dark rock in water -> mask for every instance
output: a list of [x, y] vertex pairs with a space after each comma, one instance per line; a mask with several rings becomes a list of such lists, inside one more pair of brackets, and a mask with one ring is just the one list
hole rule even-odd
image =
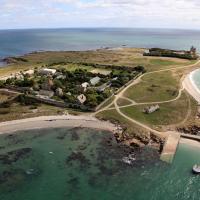
[[87, 149], [87, 146], [89, 145], [80, 145], [78, 148], [78, 149], [83, 151], [83, 150]]
[[0, 146], [0, 150], [3, 149], [5, 149], [5, 146]]
[[67, 164], [72, 164], [72, 162], [77, 161], [78, 161], [81, 167], [87, 167], [91, 164], [89, 159], [88, 159], [80, 152], [72, 152], [70, 156], [67, 158], [66, 163]]
[[20, 144], [18, 143], [22, 143], [25, 141], [16, 134], [10, 134], [6, 136], [5, 139], [8, 140], [8, 144], [11, 145]]
[[75, 186], [79, 184], [79, 181], [77, 177], [75, 177], [71, 178], [67, 183], [70, 185], [71, 185]]
[[22, 159], [26, 157], [32, 150], [31, 148], [21, 148], [23, 149], [19, 149], [12, 151], [11, 151], [5, 154], [0, 154], [0, 161], [4, 164], [9, 164], [9, 165], [13, 163], [14, 162], [19, 161], [17, 160]]
[[102, 174], [107, 176], [111, 176], [115, 174], [116, 172], [113, 168], [109, 168], [103, 165], [101, 165], [100, 164], [99, 169], [101, 173]]
[[71, 139], [72, 141], [76, 141], [80, 139], [79, 134], [75, 131], [76, 132], [72, 132], [71, 135]]
[[11, 170], [7, 170], [3, 171], [0, 175], [0, 186], [4, 185], [8, 185], [12, 186], [10, 185], [16, 186], [16, 184], [18, 184], [22, 182], [24, 180], [25, 180], [26, 175], [25, 174], [23, 170], [18, 169], [14, 170], [12, 168], [12, 172]]
[[68, 133], [68, 132], [64, 133], [60, 133], [56, 138], [60, 140], [64, 140], [66, 136]]

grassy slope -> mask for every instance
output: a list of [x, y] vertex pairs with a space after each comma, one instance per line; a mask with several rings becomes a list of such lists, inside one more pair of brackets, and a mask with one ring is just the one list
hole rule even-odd
[[118, 106], [125, 106], [130, 104], [133, 103], [125, 99], [121, 98], [120, 97], [117, 101]]
[[[121, 111], [130, 117], [141, 122], [150, 126], [160, 126], [166, 125], [177, 124], [183, 121], [185, 118], [187, 114], [189, 106], [189, 102], [187, 97], [185, 93], [183, 93], [181, 97], [181, 98], [176, 101], [169, 103], [160, 104], [160, 110], [155, 112], [151, 114], [147, 114], [143, 113], [143, 109], [148, 105], [137, 106], [133, 106], [125, 108], [122, 108]], [[192, 113], [194, 114], [196, 108], [195, 103], [193, 100], [191, 100], [192, 104]]]
[[146, 75], [139, 84], [129, 88], [125, 93], [125, 96], [139, 103], [146, 102], [164, 101], [169, 100], [175, 98], [178, 93], [179, 85], [179, 81], [171, 74], [173, 73], [169, 71], [167, 72], [163, 72]]

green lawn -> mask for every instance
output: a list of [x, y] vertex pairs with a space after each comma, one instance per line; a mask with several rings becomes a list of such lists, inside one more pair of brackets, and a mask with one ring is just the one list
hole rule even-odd
[[135, 101], [140, 103], [145, 102], [149, 102], [164, 101], [169, 100], [175, 98], [178, 94], [179, 87], [179, 83], [177, 79], [173, 77], [172, 72], [168, 71], [169, 72], [163, 72], [151, 74], [144, 76], [144, 77], [140, 83], [131, 87], [125, 92], [125, 96]]
[[[188, 111], [189, 105], [188, 99], [185, 93], [183, 93], [180, 99], [176, 101], [169, 103], [160, 104], [160, 110], [157, 111], [151, 114], [147, 114], [143, 113], [143, 109], [147, 106], [149, 106], [150, 105], [134, 106], [123, 108], [121, 110], [123, 113], [132, 118], [139, 121], [151, 126], [155, 126], [168, 125], [180, 123], [185, 117]], [[193, 101], [192, 101], [193, 103], [195, 102]]]
[[118, 106], [125, 106], [130, 104], [133, 103], [125, 99], [121, 98], [120, 97], [117, 101]]

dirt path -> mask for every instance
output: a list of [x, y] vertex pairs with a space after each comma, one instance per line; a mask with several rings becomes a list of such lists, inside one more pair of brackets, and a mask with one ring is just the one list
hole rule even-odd
[[[143, 74], [126, 87], [120, 92], [116, 95], [114, 100], [107, 106], [101, 110], [100, 110], [93, 114], [95, 115], [103, 111], [115, 109], [118, 113], [126, 119], [132, 122], [133, 123], [138, 125], [142, 127], [160, 137], [165, 137], [169, 134], [161, 132], [160, 132], [151, 128], [145, 124], [133, 119], [121, 112], [120, 108], [130, 107], [131, 106], [136, 105], [155, 104], [169, 103], [177, 100], [181, 97], [182, 91], [183, 93], [184, 88], [182, 84], [182, 78], [181, 80], [179, 92], [176, 98], [170, 100], [164, 101], [155, 102], [139, 103], [133, 102], [135, 101], [126, 97], [124, 98], [124, 93], [130, 88], [135, 85], [139, 84], [144, 76], [148, 76], [146, 75], [157, 73], [169, 71], [180, 69], [188, 68], [193, 67], [199, 64], [200, 62], [200, 60], [199, 60], [195, 63], [190, 65], [178, 67], [174, 67], [166, 69], [159, 70]], [[133, 103], [126, 106], [119, 106], [117, 103], [118, 99], [121, 99], [119, 98], [123, 98], [131, 102]], [[186, 116], [182, 123], [184, 123], [188, 118], [191, 112], [191, 107], [189, 106], [187, 115]], [[115, 108], [110, 108], [111, 104], [112, 106], [114, 102], [114, 104]]]

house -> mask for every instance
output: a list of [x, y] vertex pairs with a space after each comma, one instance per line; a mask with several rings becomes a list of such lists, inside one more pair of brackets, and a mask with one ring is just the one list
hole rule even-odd
[[106, 83], [102, 85], [97, 88], [97, 91], [100, 92], [104, 92], [106, 89], [107, 88], [111, 86], [111, 84], [110, 83]]
[[16, 79], [19, 80], [23, 80], [24, 78], [24, 76], [22, 74], [18, 73], [16, 73], [15, 76]]
[[83, 104], [87, 99], [85, 95], [83, 94], [82, 94], [77, 97], [77, 98], [79, 102], [79, 103]]
[[60, 97], [64, 96], [63, 95], [63, 90], [61, 88], [57, 88], [56, 91], [56, 95]]
[[91, 85], [95, 86], [97, 84], [100, 82], [100, 78], [98, 76], [93, 78], [90, 80]]
[[84, 93], [87, 89], [88, 86], [89, 88], [89, 83], [87, 82], [85, 82], [81, 84], [81, 86], [84, 90]]
[[144, 108], [143, 112], [147, 114], [150, 114], [160, 109], [159, 105], [155, 105], [151, 106]]
[[45, 90], [40, 90], [38, 93], [39, 96], [44, 96], [50, 98], [54, 96], [54, 92], [53, 91]]
[[55, 78], [58, 79], [59, 79], [63, 80], [67, 77], [63, 75], [59, 75]]
[[34, 74], [34, 70], [26, 70], [28, 71], [24, 71], [23, 74], [26, 75], [30, 75], [30, 76]]
[[67, 92], [66, 95], [71, 96], [72, 96], [71, 92]]
[[56, 73], [56, 69], [55, 69], [44, 68], [40, 70], [39, 73], [41, 75], [54, 75]]

